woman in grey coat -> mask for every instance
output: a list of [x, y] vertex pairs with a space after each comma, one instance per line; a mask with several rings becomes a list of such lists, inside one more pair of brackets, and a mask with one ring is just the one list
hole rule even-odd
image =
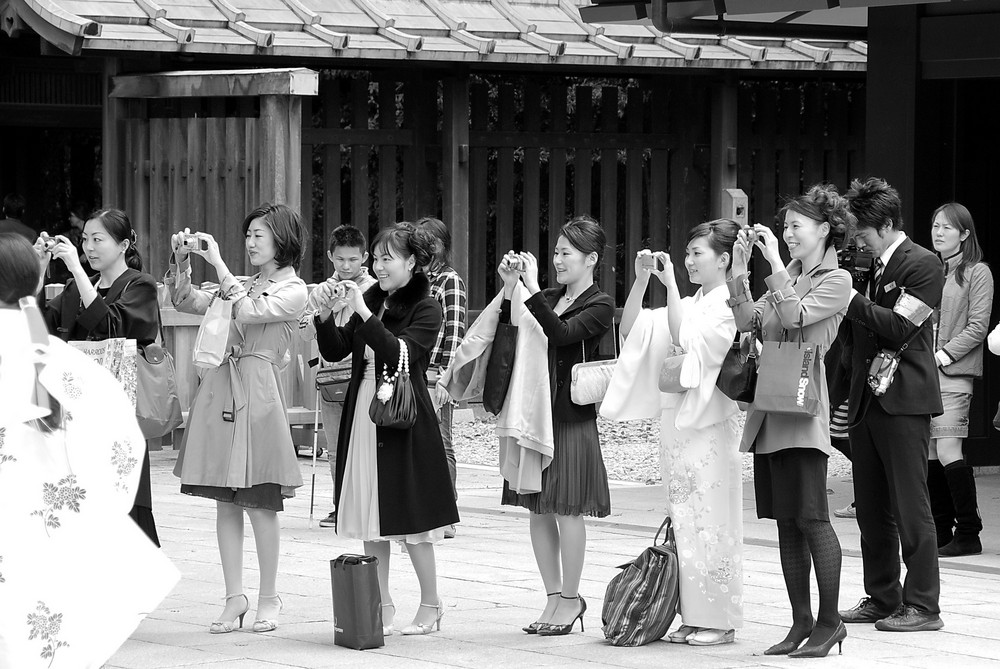
[[[838, 612], [841, 548], [830, 521], [826, 490], [827, 462], [831, 449], [829, 429], [829, 400], [824, 368], [821, 364], [819, 388], [823, 405], [815, 418], [758, 412], [752, 404], [748, 408], [741, 449], [754, 452], [754, 477], [758, 517], [777, 520], [780, 558], [794, 622], [785, 639], [764, 651], [769, 655], [788, 654], [797, 657], [821, 657], [847, 636]], [[792, 259], [786, 268], [779, 253], [777, 236], [762, 224], [741, 231], [735, 245], [729, 301], [740, 331], [750, 331], [755, 318], [760, 324], [764, 341], [806, 341], [816, 343], [825, 353], [835, 340], [852, 292], [851, 274], [837, 267], [837, 247], [848, 235], [849, 215], [845, 201], [832, 186], [814, 186], [804, 195], [789, 201], [778, 218], [784, 222], [783, 237]], [[765, 280], [768, 291], [754, 303], [750, 297], [747, 266], [754, 245], [760, 249], [772, 272]], [[815, 565], [820, 604], [816, 620], [812, 617], [809, 583], [811, 563]]]
[[982, 523], [978, 508], [975, 480], [972, 469], [963, 458], [963, 441], [968, 435], [969, 414], [974, 378], [983, 375], [983, 343], [987, 335], [994, 290], [994, 282], [977, 239], [973, 220], [967, 208], [957, 203], [948, 203], [938, 208], [932, 218], [932, 243], [943, 261], [946, 279], [938, 315], [935, 346], [944, 413], [931, 419], [931, 437], [927, 480], [941, 557], [955, 557], [982, 553], [980, 537]]

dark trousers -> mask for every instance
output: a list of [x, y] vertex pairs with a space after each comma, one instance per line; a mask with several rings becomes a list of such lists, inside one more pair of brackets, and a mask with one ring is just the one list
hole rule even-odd
[[[892, 416], [885, 413], [877, 401], [872, 400], [865, 416], [858, 425], [850, 429], [857, 520], [860, 528], [865, 590], [881, 610], [892, 611], [902, 602], [927, 613], [938, 614], [940, 586], [936, 534], [926, 481], [929, 444], [930, 416]], [[900, 585], [899, 547], [908, 571], [904, 583]]]

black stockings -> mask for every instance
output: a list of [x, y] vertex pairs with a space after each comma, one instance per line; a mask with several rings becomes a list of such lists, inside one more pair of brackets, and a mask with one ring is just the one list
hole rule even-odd
[[839, 540], [829, 521], [805, 519], [789, 519], [777, 521], [781, 566], [793, 614], [793, 625], [788, 635], [789, 639], [801, 639], [809, 635], [813, 627], [810, 594], [810, 566], [814, 563], [819, 593], [819, 609], [816, 623], [818, 627], [835, 628], [840, 622], [838, 607], [842, 555]]

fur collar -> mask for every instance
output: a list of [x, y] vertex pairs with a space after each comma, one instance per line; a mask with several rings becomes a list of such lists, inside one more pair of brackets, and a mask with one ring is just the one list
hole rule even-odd
[[[398, 289], [386, 305], [385, 316], [395, 319], [399, 319], [403, 317], [413, 309], [419, 301], [430, 296], [430, 283], [425, 273], [419, 272], [414, 274], [411, 280], [404, 286]], [[386, 292], [382, 290], [377, 280], [364, 294], [365, 301], [372, 313], [377, 316], [388, 296]]]

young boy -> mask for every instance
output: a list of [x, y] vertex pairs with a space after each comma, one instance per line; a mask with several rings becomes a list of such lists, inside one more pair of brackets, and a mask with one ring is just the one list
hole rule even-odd
[[[334, 266], [334, 274], [324, 283], [313, 290], [320, 290], [339, 281], [350, 280], [355, 282], [363, 292], [377, 281], [365, 265], [368, 257], [366, 237], [358, 228], [350, 225], [341, 225], [332, 231], [327, 256]], [[322, 393], [320, 402], [331, 475], [335, 479], [338, 434], [343, 408], [343, 402], [350, 376], [351, 360], [349, 356], [346, 360], [330, 364], [320, 358], [320, 370], [333, 368], [348, 380], [343, 383], [326, 387]], [[315, 339], [314, 309], [310, 306], [299, 321], [300, 336], [307, 341]], [[332, 312], [335, 324], [339, 326], [345, 325], [354, 313], [346, 300], [340, 299], [333, 304]], [[337, 499], [334, 496], [334, 510], [318, 524], [322, 527], [335, 527]]]

